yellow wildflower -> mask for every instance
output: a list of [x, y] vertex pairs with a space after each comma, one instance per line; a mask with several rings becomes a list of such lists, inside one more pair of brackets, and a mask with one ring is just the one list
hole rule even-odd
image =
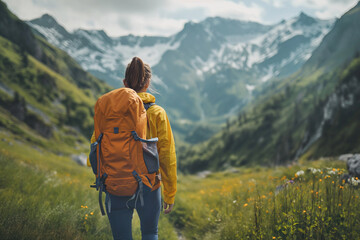
[[249, 205], [246, 203], [243, 205], [245, 207]]

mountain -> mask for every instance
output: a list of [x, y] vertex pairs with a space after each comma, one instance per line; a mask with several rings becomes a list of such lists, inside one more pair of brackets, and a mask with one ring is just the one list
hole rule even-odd
[[[334, 27], [325, 37], [301, 69], [292, 75], [280, 81], [275, 81], [269, 85], [262, 95], [236, 117], [227, 123], [222, 131], [205, 143], [188, 148], [180, 149], [179, 156], [180, 170], [192, 172], [208, 169], [218, 170], [232, 166], [249, 165], [275, 165], [289, 163], [295, 160], [332, 156], [336, 156], [347, 153], [360, 151], [360, 142], [358, 135], [360, 128], [360, 33], [360, 3], [336, 21]], [[310, 25], [310, 21], [302, 17]]]
[[[8, 137], [14, 135], [22, 142], [39, 147], [43, 147], [48, 150], [63, 154], [70, 154], [80, 151], [85, 152], [84, 146], [93, 131], [93, 107], [98, 96], [111, 89], [108, 85], [83, 70], [78, 63], [63, 51], [51, 45], [42, 38], [34, 34], [29, 26], [14, 15], [8, 10], [6, 4], [0, 1], [0, 125], [3, 131], [7, 132]], [[48, 21], [49, 26], [53, 26], [54, 22]]]
[[[217, 17], [208, 18], [198, 23], [190, 22], [186, 23], [181, 31], [169, 37], [149, 36], [142, 37], [131, 35], [119, 37], [109, 37], [103, 30], [88, 30], [78, 29], [71, 33], [67, 32], [55, 19], [48, 15], [28, 22], [35, 32], [43, 36], [51, 43], [67, 52], [80, 63], [82, 67], [114, 87], [119, 87], [124, 74], [125, 67], [133, 56], [139, 56], [152, 66], [154, 75], [153, 80], [154, 86], [161, 94], [157, 96], [157, 102], [166, 108], [172, 122], [174, 130], [188, 141], [196, 142], [204, 139], [207, 132], [213, 133], [226, 119], [242, 109], [252, 100], [257, 99], [259, 86], [273, 78], [283, 78], [293, 73], [301, 67], [321, 41], [323, 37], [333, 26], [333, 20], [320, 20], [301, 13], [296, 17], [270, 26], [257, 23], [228, 19]], [[205, 134], [193, 134], [200, 131]], [[199, 139], [195, 136], [205, 136]]]

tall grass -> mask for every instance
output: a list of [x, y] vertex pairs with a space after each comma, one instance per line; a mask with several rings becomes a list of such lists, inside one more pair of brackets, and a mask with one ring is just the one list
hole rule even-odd
[[[97, 192], [88, 186], [94, 181], [92, 173], [89, 168], [79, 166], [65, 156], [58, 156], [43, 149], [31, 147], [24, 143], [18, 143], [9, 135], [8, 140], [0, 140], [0, 239], [91, 239], [112, 239], [111, 229], [106, 216], [101, 216], [99, 209]], [[168, 218], [161, 214], [159, 224], [159, 239], [177, 239], [176, 234]], [[135, 240], [141, 239], [139, 220], [135, 215], [133, 222], [133, 234]], [[1, 132], [0, 137], [4, 137]]]
[[[253, 173], [243, 169], [237, 174], [223, 173], [212, 174], [205, 179], [198, 179], [188, 176], [183, 176], [184, 183], [189, 189], [180, 194], [178, 198], [178, 207], [173, 217], [174, 224], [183, 231], [188, 239], [360, 239], [360, 209], [359, 192], [356, 186], [344, 183], [341, 179], [344, 170], [339, 168], [322, 168], [316, 170], [303, 167], [303, 172], [298, 168], [277, 170], [261, 169], [253, 169]], [[328, 162], [325, 164], [331, 164], [343, 167], [343, 163]]]

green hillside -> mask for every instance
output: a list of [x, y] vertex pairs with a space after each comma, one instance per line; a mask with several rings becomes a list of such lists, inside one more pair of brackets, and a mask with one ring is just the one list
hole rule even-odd
[[[84, 143], [91, 134], [92, 130], [92, 116], [93, 106], [98, 96], [111, 89], [110, 87], [86, 72], [69, 56], [64, 52], [50, 45], [44, 40], [33, 34], [28, 26], [7, 10], [6, 5], [0, 1], [0, 80], [0, 100], [1, 106], [0, 125], [6, 129], [38, 145], [60, 150], [65, 145], [74, 147], [78, 144]], [[14, 117], [26, 125], [16, 124], [9, 117]]]
[[[351, 33], [360, 28], [360, 3], [338, 20], [333, 29], [301, 70], [287, 79], [268, 85], [257, 93], [263, 94], [258, 100], [244, 111], [240, 112], [236, 119], [231, 119], [223, 130], [214, 137], [205, 143], [180, 151], [179, 157], [180, 167], [183, 171], [192, 172], [208, 169], [220, 169], [232, 166], [251, 165], [266, 165], [270, 166], [287, 163], [300, 158], [312, 158], [324, 156], [335, 156], [346, 153], [360, 151], [360, 142], [356, 134], [360, 129], [359, 119], [360, 109], [359, 99], [360, 93], [360, 60], [359, 56], [360, 48], [360, 35]], [[335, 44], [344, 48], [329, 53], [329, 48]], [[326, 61], [322, 61], [324, 55], [328, 56]], [[315, 62], [320, 64], [313, 68]], [[346, 46], [341, 42], [346, 41]]]

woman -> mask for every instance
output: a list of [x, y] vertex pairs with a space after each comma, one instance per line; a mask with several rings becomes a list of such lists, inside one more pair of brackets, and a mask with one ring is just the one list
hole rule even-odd
[[[107, 193], [105, 202], [107, 214], [109, 219], [114, 239], [132, 239], [131, 228], [131, 223], [134, 209], [136, 209], [140, 218], [142, 237], [143, 240], [151, 240], [158, 239], [158, 221], [161, 209], [160, 179], [163, 183], [164, 213], [169, 214], [173, 209], [176, 190], [176, 159], [174, 139], [168, 118], [164, 109], [158, 105], [153, 104], [147, 111], [147, 118], [148, 122], [147, 129], [147, 139], [156, 137], [159, 139], [157, 146], [159, 155], [160, 171], [156, 178], [157, 180], [151, 189], [145, 186], [143, 195], [144, 201], [143, 207], [128, 197], [120, 197]], [[125, 87], [130, 88], [136, 91], [142, 100], [144, 104], [151, 103], [155, 103], [155, 97], [149, 93], [146, 92], [150, 85], [151, 77], [151, 67], [135, 56], [127, 66], [123, 82]], [[91, 142], [96, 142], [94, 133]]]

